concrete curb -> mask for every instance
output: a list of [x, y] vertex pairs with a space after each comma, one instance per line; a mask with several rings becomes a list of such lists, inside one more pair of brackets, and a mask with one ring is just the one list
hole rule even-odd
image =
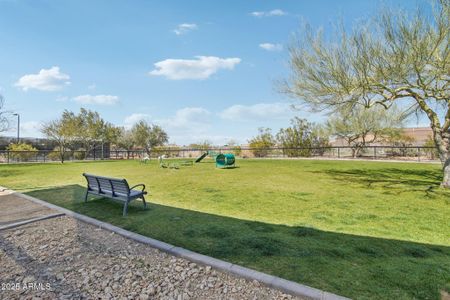
[[146, 244], [159, 250], [178, 257], [181, 257], [199, 264], [211, 266], [213, 268], [224, 272], [229, 273], [251, 280], [256, 280], [268, 286], [292, 295], [310, 299], [327, 300], [344, 300], [348, 298], [337, 295], [318, 289], [314, 288], [254, 270], [201, 254], [157, 240], [135, 233], [125, 230], [121, 228], [72, 211], [49, 203], [39, 199], [20, 193], [13, 191], [13, 194], [55, 210], [57, 210], [67, 215], [84, 222], [113, 232], [141, 243]]
[[22, 221], [0, 226], [0, 231], [17, 227], [28, 224], [44, 220], [66, 215], [63, 213], [58, 213], [56, 214], [52, 214], [44, 216], [34, 218]]

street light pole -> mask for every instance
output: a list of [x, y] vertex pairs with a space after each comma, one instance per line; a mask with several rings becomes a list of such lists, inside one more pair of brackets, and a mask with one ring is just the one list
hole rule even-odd
[[12, 114], [15, 116], [17, 116], [18, 121], [17, 122], [17, 144], [21, 143], [20, 142], [20, 115], [17, 113]]

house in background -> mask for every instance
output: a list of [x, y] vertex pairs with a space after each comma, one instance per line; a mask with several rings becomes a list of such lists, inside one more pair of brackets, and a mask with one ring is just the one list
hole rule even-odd
[[428, 140], [432, 138], [433, 132], [432, 134], [432, 129], [429, 127], [418, 127], [414, 128], [404, 128], [402, 133], [406, 136], [410, 137], [414, 139], [413, 145], [418, 146], [423, 146]]
[[[406, 137], [411, 138], [411, 142], [407, 142], [412, 146], [423, 146], [428, 140], [432, 138], [432, 129], [429, 127], [416, 127], [414, 128], [403, 128], [403, 135]], [[336, 147], [343, 146], [348, 146], [347, 142], [341, 138], [336, 138], [330, 142], [331, 145]], [[392, 143], [387, 142], [368, 143], [367, 146], [392, 146]], [[370, 134], [367, 138], [367, 141], [371, 139]]]

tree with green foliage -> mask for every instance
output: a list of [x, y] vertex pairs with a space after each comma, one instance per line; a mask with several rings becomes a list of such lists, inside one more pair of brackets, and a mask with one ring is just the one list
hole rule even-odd
[[[78, 123], [77, 140], [83, 145], [83, 149], [88, 153], [95, 150], [96, 145], [100, 145], [103, 148], [104, 143], [116, 141], [119, 133], [117, 128], [110, 123], [106, 121], [102, 118], [98, 112], [89, 110], [87, 109], [81, 108], [79, 114], [77, 115], [71, 112], [65, 111], [64, 113], [70, 115], [70, 118], [75, 118], [77, 125]], [[102, 153], [103, 156], [103, 150]]]
[[283, 84], [283, 91], [305, 103], [315, 110], [338, 111], [344, 109], [348, 110], [360, 105], [367, 107], [378, 105], [388, 109], [395, 103], [403, 100], [409, 108], [407, 112], [421, 112], [428, 118], [433, 132], [433, 139], [438, 150], [444, 173], [442, 186], [450, 188], [450, 45], [450, 0], [435, 1], [435, 6], [431, 17], [419, 9], [411, 16], [404, 12], [396, 12], [386, 9], [373, 19], [357, 26], [350, 33], [342, 27], [328, 38], [320, 31], [316, 34], [306, 25], [289, 48], [291, 75]]
[[108, 122], [107, 122], [103, 129], [102, 133], [101, 134], [101, 139], [112, 144], [117, 144], [118, 141], [121, 135], [121, 128], [114, 125]]
[[117, 149], [123, 149], [127, 151], [127, 159], [129, 159], [130, 152], [129, 151], [133, 149], [136, 143], [131, 130], [123, 127], [119, 127], [118, 130], [119, 130], [118, 135], [116, 140], [113, 144], [113, 147]]
[[134, 125], [131, 130], [136, 146], [142, 147], [149, 156], [150, 156], [152, 149], [156, 147], [162, 146], [168, 142], [168, 134], [160, 126], [152, 124], [148, 124], [145, 120], [141, 120]]
[[105, 153], [104, 149], [104, 145], [105, 143], [116, 144], [121, 134], [120, 128], [115, 126], [108, 122], [104, 122], [101, 128], [98, 133], [98, 137], [101, 143], [101, 152], [102, 160], [104, 157], [104, 153]]
[[329, 118], [326, 125], [330, 133], [336, 137], [345, 141], [346, 144], [352, 148], [352, 155], [354, 158], [360, 155], [361, 150], [365, 148], [369, 144], [380, 142], [391, 136], [400, 134], [403, 120], [403, 116], [397, 113], [396, 109], [389, 110], [379, 107], [366, 108], [362, 106], [358, 106], [349, 111], [343, 110], [336, 113]]
[[248, 141], [252, 152], [255, 157], [265, 157], [269, 154], [271, 149], [270, 148], [274, 147], [276, 145], [276, 141], [274, 137], [270, 128], [264, 128], [262, 127], [258, 129], [259, 134]]
[[85, 159], [88, 153], [94, 149], [96, 143], [102, 146], [107, 142], [114, 142], [118, 139], [119, 131], [115, 126], [101, 118], [98, 112], [93, 111], [81, 108], [79, 114], [66, 110], [64, 111], [59, 119], [49, 122], [42, 127], [41, 132], [48, 138], [56, 142], [61, 162], [65, 162], [66, 152], [75, 147], [76, 144], [81, 144], [81, 148], [76, 149], [76, 159]]
[[127, 129], [123, 127], [119, 127], [119, 135], [115, 143], [114, 144], [115, 147], [119, 149], [132, 150], [135, 145], [135, 141], [132, 134], [131, 130]]
[[291, 126], [286, 128], [281, 128], [277, 134], [276, 139], [278, 143], [283, 149], [283, 153], [289, 157], [300, 157], [298, 156], [309, 157], [314, 153], [314, 148], [326, 147], [328, 144], [328, 138], [324, 130], [322, 130], [322, 126], [309, 122], [305, 119], [302, 119], [298, 117], [294, 117], [291, 121]]

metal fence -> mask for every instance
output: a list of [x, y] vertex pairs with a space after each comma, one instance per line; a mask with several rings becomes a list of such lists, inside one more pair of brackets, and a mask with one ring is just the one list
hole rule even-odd
[[[439, 159], [437, 151], [434, 147], [394, 146], [368, 146], [361, 149], [355, 158], [353, 148], [344, 146], [335, 146], [333, 147], [301, 148], [283, 148], [279, 147], [267, 148], [231, 147], [215, 147], [207, 149], [197, 149], [177, 147], [158, 148], [151, 151], [150, 158], [156, 158], [163, 155], [168, 158], [194, 158], [206, 151], [210, 152], [211, 156], [218, 153], [233, 153], [239, 158], [308, 158], [349, 159], [396, 160], [413, 161], [436, 161]], [[142, 150], [116, 150], [112, 149], [106, 153], [100, 150], [84, 151], [67, 151], [64, 155], [64, 161], [99, 160], [107, 159], [110, 160], [139, 160], [148, 155]], [[56, 162], [61, 160], [61, 156], [59, 152], [52, 150], [22, 151], [16, 151], [0, 150], [0, 163], [41, 162]]]

